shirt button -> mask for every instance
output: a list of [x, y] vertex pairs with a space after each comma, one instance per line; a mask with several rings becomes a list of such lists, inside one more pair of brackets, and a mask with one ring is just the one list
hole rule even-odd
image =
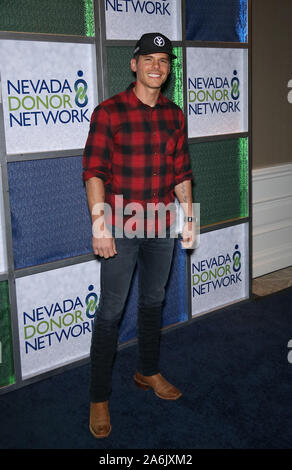
[[154, 198], [156, 195], [155, 191], [153, 194]]
[[155, 151], [154, 156], [157, 156], [157, 152], [156, 153]]
[[158, 174], [155, 172], [154, 171], [153, 176], [156, 176]]

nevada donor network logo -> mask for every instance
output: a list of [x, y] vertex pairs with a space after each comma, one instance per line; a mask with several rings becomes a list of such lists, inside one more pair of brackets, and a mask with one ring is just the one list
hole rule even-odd
[[77, 71], [78, 79], [71, 83], [68, 78], [61, 79], [48, 79], [44, 78], [40, 79], [7, 80], [9, 123], [9, 127], [22, 127], [55, 124], [59, 123], [65, 125], [71, 123], [81, 123], [85, 121], [89, 122], [91, 118], [87, 115], [89, 111], [86, 107], [88, 103], [88, 99], [87, 92], [88, 86], [86, 81], [83, 77], [83, 70]]
[[214, 76], [202, 77], [188, 78], [188, 114], [203, 115], [223, 113], [240, 112], [239, 102], [240, 92], [240, 82], [237, 70], [233, 70], [233, 75], [231, 79], [226, 76]]
[[165, 0], [158, 1], [144, 0], [106, 0], [106, 11], [111, 11], [123, 13], [145, 13], [149, 15], [160, 15], [164, 16], [167, 15], [172, 16], [169, 10], [170, 6], [170, 2]]
[[92, 333], [94, 319], [98, 306], [98, 296], [94, 291], [94, 287], [92, 284], [88, 286], [88, 292], [84, 299], [79, 296], [72, 298], [67, 298], [54, 302], [49, 305], [36, 306], [29, 311], [23, 311], [23, 326], [24, 348], [26, 354], [55, 346], [57, 344], [74, 341], [78, 338]]
[[241, 259], [241, 253], [239, 249], [239, 245], [235, 244], [232, 256], [228, 253], [205, 259], [192, 263], [192, 296], [195, 297], [210, 293], [210, 292], [222, 289], [225, 289], [231, 286], [242, 282], [241, 273], [241, 268], [242, 264]]

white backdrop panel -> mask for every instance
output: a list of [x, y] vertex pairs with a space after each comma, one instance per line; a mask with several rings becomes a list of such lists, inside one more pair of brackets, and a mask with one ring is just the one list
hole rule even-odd
[[89, 262], [83, 263], [36, 274], [16, 279], [16, 285], [19, 331], [22, 377], [25, 379], [89, 356], [89, 354], [94, 312], [99, 301], [100, 289], [100, 263], [94, 260]]
[[138, 40], [142, 34], [150, 32], [159, 32], [165, 35], [172, 40], [181, 40], [181, 0], [158, 0], [154, 1], [148, 0], [105, 0], [106, 34], [106, 39], [131, 40]]
[[192, 313], [193, 316], [212, 310], [219, 307], [248, 297], [249, 293], [249, 271], [248, 238], [248, 223], [246, 223], [202, 234], [201, 234], [199, 247], [195, 249], [191, 257], [191, 279]]
[[0, 273], [6, 273], [8, 270], [7, 260], [6, 239], [5, 225], [4, 208], [3, 194], [2, 185], [2, 169], [0, 164]]
[[210, 48], [187, 48], [187, 88], [188, 110], [188, 134], [190, 138], [196, 137], [244, 132], [248, 132], [248, 49]]
[[84, 147], [89, 128], [89, 121], [92, 112], [97, 103], [95, 52], [95, 46], [91, 44], [65, 43], [33, 41], [1, 40], [0, 45], [0, 67], [4, 112], [6, 144], [7, 154], [74, 149]]

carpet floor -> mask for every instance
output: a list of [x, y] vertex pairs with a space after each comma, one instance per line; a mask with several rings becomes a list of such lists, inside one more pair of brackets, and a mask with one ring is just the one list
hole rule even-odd
[[183, 396], [175, 402], [162, 401], [151, 391], [144, 391], [136, 387], [132, 379], [135, 371], [136, 357], [136, 344], [120, 350], [117, 355], [113, 373], [113, 389], [110, 402], [112, 432], [107, 439], [97, 440], [89, 433], [88, 426], [89, 403], [88, 398], [89, 364], [74, 368], [36, 383], [0, 396], [0, 448], [5, 449], [264, 449], [291, 449], [292, 439], [292, 361], [288, 360], [288, 343], [292, 336], [292, 287], [275, 294], [220, 310], [198, 318], [189, 325], [171, 329], [161, 337], [161, 372], [183, 392]]

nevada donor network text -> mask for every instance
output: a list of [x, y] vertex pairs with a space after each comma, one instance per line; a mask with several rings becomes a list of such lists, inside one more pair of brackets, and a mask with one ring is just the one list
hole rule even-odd
[[162, 0], [163, 1], [139, 0], [106, 0], [106, 11], [124, 12], [126, 13], [130, 12], [137, 13], [146, 13], [150, 15], [154, 14], [157, 15], [163, 15], [161, 16], [167, 15], [171, 16], [169, 9], [171, 2]]

